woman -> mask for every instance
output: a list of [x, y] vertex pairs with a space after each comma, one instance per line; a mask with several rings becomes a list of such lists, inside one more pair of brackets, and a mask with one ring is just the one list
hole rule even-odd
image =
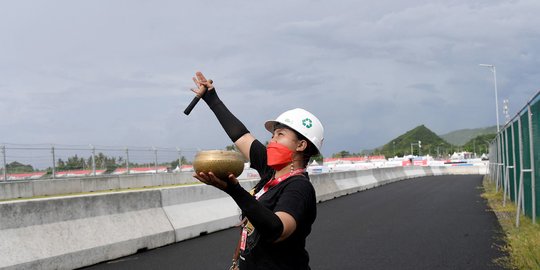
[[250, 160], [251, 166], [259, 172], [261, 179], [252, 191], [248, 192], [241, 187], [237, 179], [231, 174], [228, 179], [218, 179], [212, 172], [195, 174], [194, 177], [207, 184], [217, 187], [230, 195], [241, 209], [245, 218], [239, 244], [240, 256], [233, 258], [233, 266], [239, 265], [240, 269], [309, 269], [309, 256], [305, 248], [305, 240], [311, 231], [311, 227], [316, 217], [316, 198], [314, 189], [305, 170], [311, 156], [319, 154], [323, 140], [323, 126], [315, 116], [302, 109], [295, 109], [283, 113], [274, 121], [266, 121], [265, 128], [273, 134], [267, 147], [253, 137], [246, 128], [227, 108], [219, 98], [211, 82], [206, 79], [199, 71], [193, 79], [198, 89], [191, 89], [207, 103], [232, 141], [243, 155]]

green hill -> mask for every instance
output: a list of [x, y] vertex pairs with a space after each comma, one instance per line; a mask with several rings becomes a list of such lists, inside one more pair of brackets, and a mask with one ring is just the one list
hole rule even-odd
[[392, 140], [380, 148], [376, 149], [375, 153], [379, 153], [391, 158], [396, 155], [401, 156], [411, 154], [411, 145], [412, 143], [413, 154], [418, 156], [418, 141], [421, 141], [420, 155], [429, 154], [436, 155], [439, 147], [439, 152], [442, 152], [442, 149], [448, 149], [452, 147], [451, 145], [422, 124]]
[[494, 132], [495, 133], [479, 135], [469, 141], [463, 145], [463, 150], [474, 153], [480, 154], [487, 153], [489, 150], [489, 143], [496, 137], [496, 133]]
[[479, 135], [494, 134], [496, 133], [496, 126], [491, 127], [472, 129], [463, 129], [450, 132], [446, 134], [440, 135], [440, 137], [450, 143], [455, 145], [462, 146], [466, 143]]
[[[423, 125], [421, 125], [393, 139], [386, 144], [373, 150], [365, 150], [358, 155], [372, 154], [379, 155], [383, 155], [386, 157], [402, 156], [411, 154], [411, 145], [412, 143], [413, 154], [418, 156], [418, 141], [421, 141], [420, 155], [424, 155], [428, 154], [432, 156], [443, 155], [449, 154], [455, 151], [464, 151], [480, 153], [486, 153], [488, 149], [487, 143], [495, 137], [496, 131], [496, 126], [483, 128], [458, 130], [439, 136]], [[340, 156], [345, 154], [356, 155], [355, 152], [351, 154], [345, 151], [333, 155]]]

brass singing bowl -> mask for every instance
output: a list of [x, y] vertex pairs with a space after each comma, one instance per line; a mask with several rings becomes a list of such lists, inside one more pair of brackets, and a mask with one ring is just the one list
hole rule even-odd
[[194, 169], [197, 174], [201, 172], [207, 174], [211, 172], [220, 179], [226, 180], [230, 174], [234, 174], [235, 177], [237, 177], [243, 172], [244, 166], [244, 161], [243, 156], [239, 153], [234, 151], [216, 150], [208, 150], [204, 151], [201, 151], [196, 154], [193, 164]]

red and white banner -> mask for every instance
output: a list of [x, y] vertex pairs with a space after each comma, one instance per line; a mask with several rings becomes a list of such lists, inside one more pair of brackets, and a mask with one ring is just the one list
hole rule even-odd
[[[165, 173], [168, 172], [167, 167], [165, 166], [158, 166], [157, 168], [157, 172], [156, 171], [156, 167], [141, 167], [129, 168], [129, 173], [132, 174], [152, 173]], [[127, 172], [127, 168], [117, 168], [116, 170], [111, 173], [113, 174], [126, 174]]]
[[[46, 172], [35, 172], [31, 173], [27, 173], [11, 174], [7, 174], [7, 180], [19, 180], [34, 179], [38, 179], [42, 177], [42, 176], [46, 174]], [[0, 174], [0, 180], [3, 181], [5, 180], [4, 177], [3, 173], [1, 176]]]

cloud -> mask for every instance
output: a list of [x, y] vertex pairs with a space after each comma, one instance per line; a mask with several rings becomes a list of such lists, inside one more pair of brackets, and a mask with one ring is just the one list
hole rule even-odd
[[[492, 74], [478, 63], [496, 64], [500, 99], [510, 98], [510, 111], [515, 114], [538, 89], [538, 74], [540, 35], [538, 14], [540, 3], [534, 0], [506, 1], [384, 1], [373, 3], [353, 1], [326, 2], [305, 0], [290, 2], [201, 1], [191, 2], [160, 1], [149, 3], [145, 1], [56, 1], [45, 3], [34, 1], [3, 2], [0, 6], [0, 118], [0, 129], [8, 131], [3, 140], [24, 143], [37, 141], [54, 142], [176, 146], [192, 149], [203, 148], [221, 148], [230, 143], [206, 105], [200, 103], [188, 118], [181, 113], [193, 96], [189, 90], [193, 73], [199, 69], [215, 80], [219, 95], [255, 135], [264, 141], [269, 137], [261, 124], [287, 109], [302, 107], [314, 112], [325, 124], [326, 136], [323, 154], [328, 155], [342, 150], [357, 151], [379, 146], [422, 123], [439, 134], [458, 129], [489, 126], [495, 124]], [[32, 134], [31, 130], [40, 130], [40, 136]]]

